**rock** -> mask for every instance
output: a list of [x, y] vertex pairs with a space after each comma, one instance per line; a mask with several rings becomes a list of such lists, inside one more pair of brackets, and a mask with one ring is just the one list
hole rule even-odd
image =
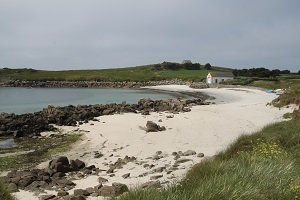
[[74, 192], [74, 196], [83, 196], [81, 195], [85, 196], [89, 196], [91, 194], [87, 191], [82, 189], [75, 189]]
[[101, 187], [98, 191], [98, 194], [101, 196], [110, 196], [114, 195], [117, 196], [123, 194], [123, 193], [128, 191], [128, 187], [124, 184], [118, 183], [113, 183], [112, 186], [105, 186]]
[[22, 177], [20, 180], [17, 185], [22, 189], [26, 187], [36, 180], [36, 177], [34, 176], [28, 176], [26, 177]]
[[105, 186], [101, 187], [98, 191], [98, 195], [100, 196], [104, 196], [104, 197], [108, 196], [115, 195], [115, 190], [113, 186]]
[[153, 164], [149, 165], [149, 167], [150, 169], [156, 166]]
[[146, 127], [146, 131], [149, 132], [157, 132], [161, 130], [162, 128], [158, 125], [155, 123], [151, 121], [147, 121]]
[[53, 195], [41, 195], [40, 197], [39, 195], [39, 200], [48, 200], [53, 199], [57, 196]]
[[[68, 200], [86, 200], [86, 197], [82, 195], [78, 196], [74, 196], [70, 197], [70, 199]], [[67, 197], [66, 199], [68, 199]]]
[[84, 168], [90, 170], [95, 170], [96, 169], [95, 165], [91, 165], [89, 166]]
[[75, 162], [78, 168], [79, 169], [83, 169], [85, 167], [85, 163], [82, 161], [78, 159], [76, 159]]
[[150, 172], [145, 172], [141, 174], [137, 177], [144, 177], [150, 174], [148, 173]]
[[115, 189], [115, 193], [116, 195], [120, 195], [123, 194], [123, 193], [128, 191], [128, 189], [127, 185], [120, 183], [115, 183], [117, 182], [113, 183], [112, 184], [112, 185]]
[[86, 168], [82, 170], [83, 173], [87, 175], [88, 175], [92, 174], [92, 170]]
[[143, 188], [157, 188], [161, 187], [160, 181], [156, 180], [158, 181], [150, 181], [145, 183], [140, 186]]
[[22, 132], [17, 130], [18, 131], [14, 131], [13, 133], [13, 137], [16, 138], [23, 137], [24, 135]]
[[180, 157], [178, 154], [174, 157], [174, 160], [178, 160]]
[[162, 151], [158, 151], [157, 150], [156, 155], [158, 155], [162, 154]]
[[99, 153], [95, 153], [94, 158], [99, 158], [103, 157], [103, 154], [98, 152]]
[[174, 118], [174, 115], [168, 115], [165, 117], [170, 118]]
[[149, 163], [148, 165], [147, 163], [142, 166], [145, 168], [149, 167]]
[[114, 173], [114, 167], [110, 167], [112, 168], [108, 169], [106, 173], [109, 174]]
[[69, 165], [64, 165], [64, 164], [60, 162], [56, 162], [58, 163], [55, 163], [53, 168], [51, 168], [55, 171], [53, 172], [59, 172], [66, 173], [72, 170], [70, 169]]
[[21, 177], [19, 176], [11, 178], [10, 177], [10, 182], [13, 183], [18, 184], [18, 183], [21, 179]]
[[90, 196], [94, 197], [98, 197], [99, 196], [98, 193], [99, 192], [95, 192], [90, 195]]
[[71, 171], [69, 161], [67, 157], [63, 156], [59, 157], [50, 161], [49, 164], [49, 168], [53, 170], [55, 172], [61, 172], [66, 173], [70, 171]]
[[175, 166], [177, 164], [184, 163], [190, 161], [194, 161], [191, 159], [181, 158], [175, 161]]
[[103, 187], [102, 183], [99, 184], [95, 186], [94, 187], [94, 191], [96, 192], [102, 187]]
[[68, 166], [69, 165], [69, 161], [67, 157], [66, 156], [63, 156], [59, 157], [50, 161], [49, 164], [50, 168], [53, 169], [55, 164], [58, 163], [62, 163], [60, 164], [64, 165]]
[[195, 155], [196, 153], [196, 152], [192, 150], [188, 150], [184, 152], [183, 155], [186, 156]]
[[150, 115], [150, 114], [149, 110], [142, 110], [141, 114], [144, 115]]
[[176, 152], [172, 152], [173, 157], [174, 156], [178, 155], [178, 153]]
[[102, 177], [99, 177], [98, 180], [98, 182], [102, 184], [103, 183], [108, 182], [108, 180]]
[[85, 189], [89, 194], [89, 195], [95, 192], [95, 188], [91, 187]]
[[17, 192], [19, 191], [17, 185], [14, 183], [10, 183], [7, 185], [7, 189], [10, 190], [8, 191], [12, 193]]
[[66, 187], [71, 186], [71, 187], [76, 185], [76, 184], [69, 180], [65, 179], [57, 179], [59, 180], [55, 180], [55, 183], [61, 187]]
[[156, 176], [152, 176], [151, 175], [150, 180], [155, 180], [163, 177], [163, 175], [154, 175]]
[[152, 170], [154, 173], [159, 173], [163, 172], [166, 168], [167, 167], [159, 167]]
[[39, 189], [40, 185], [40, 181], [36, 181], [32, 182], [28, 187], [27, 185], [26, 189], [31, 189], [29, 190], [35, 191]]
[[121, 176], [125, 179], [126, 179], [130, 177], [130, 173], [127, 173]]
[[[57, 178], [64, 177], [66, 174], [62, 172], [57, 172], [52, 175], [53, 178]], [[46, 177], [45, 176], [45, 178], [46, 178]]]
[[204, 157], [204, 153], [200, 153], [196, 156], [199, 157], [201, 157], [199, 158]]
[[154, 155], [152, 158], [154, 159], [152, 160], [159, 160], [161, 157], [162, 159], [162, 157], [158, 155]]
[[182, 151], [178, 151], [177, 153], [179, 156], [183, 156], [183, 155]]
[[61, 197], [69, 195], [70, 194], [66, 191], [59, 191], [57, 194], [58, 197]]

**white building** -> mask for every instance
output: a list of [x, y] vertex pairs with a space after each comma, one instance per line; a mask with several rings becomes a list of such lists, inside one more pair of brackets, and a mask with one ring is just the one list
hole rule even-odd
[[234, 74], [233, 76], [232, 72], [209, 72], [207, 76], [207, 84], [217, 84], [224, 81], [229, 80], [233, 80], [234, 78]]

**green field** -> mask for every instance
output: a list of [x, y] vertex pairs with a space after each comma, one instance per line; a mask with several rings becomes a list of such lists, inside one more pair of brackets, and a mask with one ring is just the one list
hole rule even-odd
[[[168, 80], [175, 79], [188, 80], [199, 81], [205, 78], [208, 72], [206, 69], [196, 70], [178, 69], [180, 70], [156, 70], [153, 65], [147, 65], [143, 66], [125, 68], [111, 69], [87, 70], [74, 70], [54, 71], [50, 71], [27, 69], [0, 69], [0, 79], [9, 80], [50, 81], [56, 80], [59, 81], [145, 81]], [[225, 68], [213, 67], [211, 71], [219, 71]]]

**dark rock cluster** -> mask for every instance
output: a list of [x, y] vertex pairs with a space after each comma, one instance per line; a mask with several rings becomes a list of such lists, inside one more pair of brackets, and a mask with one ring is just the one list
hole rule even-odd
[[75, 185], [72, 181], [65, 179], [66, 173], [82, 170], [81, 171], [87, 168], [84, 162], [78, 159], [74, 160], [69, 160], [67, 157], [63, 156], [50, 161], [48, 167], [44, 169], [37, 169], [18, 171], [15, 170], [8, 173], [7, 176], [1, 178], [8, 184], [10, 189], [14, 188], [13, 192], [19, 189], [23, 189], [31, 191], [37, 191], [45, 189], [50, 189], [54, 187], [61, 189], [66, 190], [72, 189]]
[[72, 106], [72, 105], [61, 107], [49, 106], [41, 111], [33, 113], [21, 114], [20, 115], [3, 113], [0, 114], [0, 135], [13, 135], [14, 137], [18, 137], [38, 135], [44, 131], [52, 131], [56, 129], [51, 124], [71, 126], [76, 126], [78, 122], [79, 124], [86, 123], [90, 120], [95, 120], [94, 118], [99, 116], [116, 114], [117, 113], [136, 113], [149, 114], [149, 112], [160, 112], [167, 111], [175, 113], [182, 112], [189, 112], [191, 106], [198, 105], [207, 105], [202, 98], [195, 98], [186, 100], [178, 99], [158, 100], [142, 99], [136, 104], [126, 104], [125, 102], [121, 104], [108, 104], [104, 105], [100, 104], [92, 105], [84, 105]]
[[[114, 183], [110, 186], [102, 184], [108, 181], [103, 178], [99, 177], [99, 184], [92, 188], [80, 189], [75, 189], [73, 195], [69, 195], [67, 191], [75, 187], [77, 185], [67, 178], [67, 173], [83, 173], [87, 175], [92, 173], [92, 171], [100, 170], [93, 165], [88, 166], [82, 161], [77, 159], [75, 160], [69, 160], [66, 156], [62, 156], [57, 158], [50, 161], [48, 167], [44, 169], [37, 169], [18, 171], [15, 170], [8, 173], [7, 176], [1, 178], [11, 192], [16, 192], [20, 189], [25, 190], [41, 193], [45, 190], [54, 190], [58, 191], [57, 195], [41, 195], [39, 199], [71, 199], [72, 197], [81, 199], [85, 199], [85, 197], [90, 195], [95, 196], [109, 196], [113, 195], [116, 196], [128, 191], [128, 187], [124, 184], [120, 183]], [[123, 167], [121, 165], [136, 159], [133, 157], [125, 157], [125, 158], [116, 162], [114, 167]]]

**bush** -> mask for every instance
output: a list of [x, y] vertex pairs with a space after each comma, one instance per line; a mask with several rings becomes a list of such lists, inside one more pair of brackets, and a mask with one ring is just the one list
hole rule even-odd
[[209, 64], [211, 63], [207, 63], [204, 65], [204, 69], [211, 70], [212, 68], [213, 67]]

